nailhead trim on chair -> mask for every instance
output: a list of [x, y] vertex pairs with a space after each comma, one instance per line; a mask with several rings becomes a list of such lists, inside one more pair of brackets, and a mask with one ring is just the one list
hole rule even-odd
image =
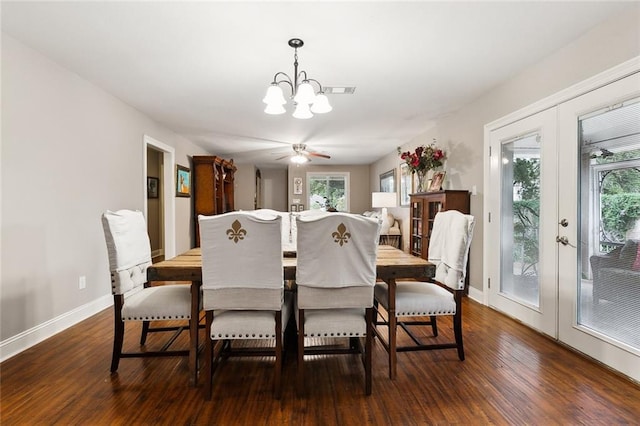
[[138, 317], [130, 317], [122, 318], [124, 322], [124, 320], [142, 321], [147, 320], [165, 320], [184, 319], [188, 319], [191, 317], [182, 315], [180, 316], [160, 316]]
[[305, 337], [366, 337], [366, 333], [341, 332], [343, 333], [318, 333], [320, 334], [313, 333], [311, 334], [305, 333]]
[[455, 315], [455, 311], [438, 311], [434, 312], [396, 312], [396, 317], [401, 316], [429, 316], [434, 315], [432, 316], [447, 315]]
[[[219, 338], [256, 338], [256, 334], [243, 334], [245, 335], [237, 334], [239, 335], [233, 334], [223, 334], [219, 333], [214, 337]], [[259, 334], [257, 338], [275, 338], [275, 334], [271, 334], [267, 335]]]

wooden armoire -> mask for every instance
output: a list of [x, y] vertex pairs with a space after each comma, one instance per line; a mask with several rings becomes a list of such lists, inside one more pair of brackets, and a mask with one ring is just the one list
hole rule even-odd
[[195, 238], [196, 246], [200, 247], [200, 242], [198, 218], [199, 215], [216, 215], [234, 210], [234, 174], [236, 170], [232, 160], [230, 161], [224, 159], [216, 156], [193, 156], [193, 186], [195, 230]]

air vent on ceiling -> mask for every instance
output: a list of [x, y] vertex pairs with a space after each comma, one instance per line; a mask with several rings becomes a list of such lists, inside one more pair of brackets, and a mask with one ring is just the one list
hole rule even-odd
[[324, 93], [327, 94], [352, 94], [354, 93], [356, 88], [354, 87], [323, 87]]

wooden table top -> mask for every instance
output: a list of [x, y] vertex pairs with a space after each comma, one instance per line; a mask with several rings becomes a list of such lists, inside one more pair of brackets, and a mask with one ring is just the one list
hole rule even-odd
[[[377, 264], [377, 277], [381, 279], [400, 278], [424, 278], [433, 277], [435, 273], [435, 265], [423, 259], [404, 252], [391, 246], [380, 245], [378, 249]], [[148, 268], [148, 280], [153, 281], [202, 281], [202, 261], [200, 248], [194, 248], [173, 258], [154, 264]], [[283, 257], [284, 279], [295, 279], [295, 274], [297, 259], [293, 257]]]

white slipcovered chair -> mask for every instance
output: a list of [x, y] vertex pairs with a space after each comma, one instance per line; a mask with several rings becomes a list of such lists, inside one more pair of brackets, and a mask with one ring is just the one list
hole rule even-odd
[[268, 217], [279, 216], [282, 218], [281, 232], [282, 250], [286, 253], [293, 253], [296, 251], [295, 244], [296, 242], [292, 227], [293, 217], [293, 213], [280, 211], [269, 209], [258, 209], [252, 211], [255, 215], [270, 218]]
[[[147, 269], [151, 264], [151, 249], [145, 220], [142, 212], [129, 210], [106, 211], [102, 216], [102, 221], [108, 253], [112, 290], [114, 298], [114, 339], [111, 372], [117, 372], [120, 358], [135, 357], [170, 356], [188, 356], [188, 350], [179, 350], [169, 351], [168, 348], [182, 331], [187, 328], [191, 317], [190, 313], [191, 299], [189, 285], [172, 285], [150, 286], [147, 280]], [[172, 338], [158, 351], [149, 351], [130, 353], [122, 353], [125, 326], [124, 321], [142, 321], [142, 331], [140, 345], [145, 345], [147, 333], [159, 331], [174, 331]], [[151, 328], [149, 323], [155, 320], [179, 320], [188, 322], [184, 326], [175, 326]]]
[[[429, 243], [428, 260], [436, 265], [435, 277], [431, 282], [409, 281], [396, 281], [395, 300], [395, 317], [382, 321], [378, 321], [379, 311], [375, 321], [376, 328], [375, 333], [382, 341], [389, 354], [390, 378], [396, 378], [395, 352], [456, 348], [460, 360], [464, 360], [462, 329], [462, 309], [461, 304], [464, 293], [468, 254], [473, 234], [474, 217], [455, 210], [448, 210], [436, 214]], [[437, 316], [453, 316], [455, 342], [424, 344], [409, 330], [409, 326], [430, 325], [435, 338], [438, 334], [437, 323]], [[375, 289], [376, 308], [380, 305], [388, 312], [389, 308], [389, 292], [387, 283], [377, 283]], [[413, 345], [397, 346], [395, 333], [399, 325], [413, 340]], [[380, 324], [388, 327], [388, 336], [386, 340], [378, 328]], [[417, 319], [410, 320], [416, 317], [431, 317], [428, 321]]]
[[[332, 213], [325, 215], [297, 218], [297, 267], [296, 274], [297, 294], [296, 303], [298, 335], [298, 389], [303, 393], [304, 379], [304, 355], [322, 353], [362, 353], [365, 372], [365, 394], [371, 395], [371, 376], [373, 301], [373, 290], [376, 279], [376, 260], [380, 225], [377, 220], [345, 213]], [[337, 338], [348, 339], [348, 347], [305, 347], [305, 338], [318, 339]], [[365, 337], [365, 345], [363, 350], [361, 342]]]
[[[206, 380], [205, 391], [207, 399], [211, 399], [213, 374], [223, 355], [275, 356], [274, 391], [276, 399], [281, 397], [281, 377], [284, 330], [290, 316], [292, 305], [292, 297], [284, 288], [283, 278], [281, 216], [246, 212], [233, 212], [220, 215], [199, 217], [202, 264], [203, 307], [205, 311], [207, 338], [205, 345], [204, 375]], [[242, 348], [232, 347], [232, 340], [266, 339], [275, 341], [275, 347], [250, 348], [246, 345]]]

